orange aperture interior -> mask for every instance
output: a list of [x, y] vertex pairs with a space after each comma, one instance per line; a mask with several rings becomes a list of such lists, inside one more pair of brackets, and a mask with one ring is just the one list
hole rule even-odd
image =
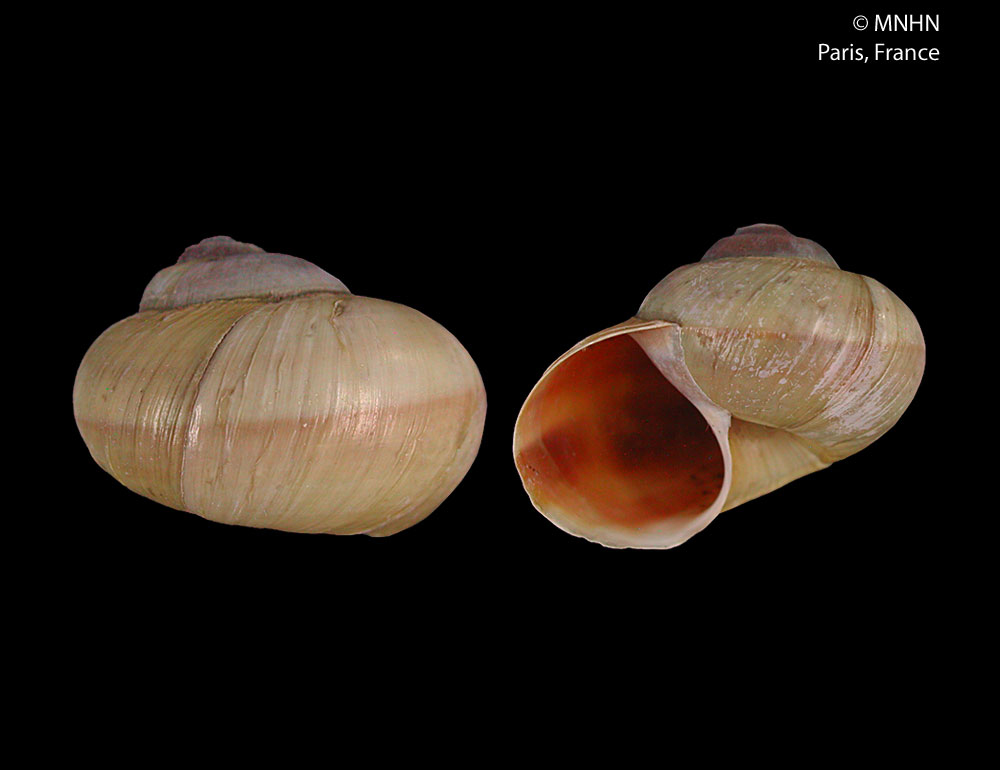
[[529, 397], [520, 419], [516, 464], [527, 488], [543, 511], [551, 503], [565, 515], [609, 527], [640, 532], [652, 525], [687, 525], [713, 503], [723, 487], [724, 464], [719, 445], [705, 418], [659, 371], [636, 342], [626, 333], [590, 345], [562, 362]]

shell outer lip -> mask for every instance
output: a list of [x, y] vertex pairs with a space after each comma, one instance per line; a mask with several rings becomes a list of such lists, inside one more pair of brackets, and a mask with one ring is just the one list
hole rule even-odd
[[690, 526], [674, 531], [660, 542], [647, 542], [642, 539], [623, 536], [620, 529], [584, 527], [556, 507], [546, 503], [522, 474], [522, 483], [535, 509], [564, 532], [607, 547], [661, 550], [676, 547], [707, 526], [722, 512], [732, 484], [732, 459], [728, 441], [730, 413], [713, 403], [692, 378], [684, 362], [679, 325], [668, 321], [633, 318], [588, 337], [575, 345], [549, 366], [532, 389], [521, 408], [514, 429], [513, 453], [516, 461], [523, 416], [527, 405], [551, 373], [570, 357], [595, 344], [623, 334], [631, 335], [666, 379], [698, 409], [710, 427], [719, 445], [724, 465], [724, 476], [720, 491], [709, 507], [693, 520]]

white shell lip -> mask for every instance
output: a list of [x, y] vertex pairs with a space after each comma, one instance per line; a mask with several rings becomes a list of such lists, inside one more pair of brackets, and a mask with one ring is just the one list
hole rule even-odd
[[675, 521], [668, 520], [658, 526], [649, 526], [632, 534], [621, 527], [585, 525], [569, 510], [550, 500], [522, 473], [522, 483], [534, 507], [560, 529], [570, 534], [609, 548], [664, 550], [680, 545], [709, 525], [722, 511], [729, 494], [733, 479], [732, 456], [728, 439], [731, 417], [729, 413], [711, 401], [692, 378], [685, 365], [678, 325], [665, 321], [632, 319], [587, 338], [569, 350], [550, 366], [536, 384], [522, 406], [514, 431], [513, 454], [517, 461], [522, 433], [522, 418], [529, 402], [551, 373], [567, 359], [589, 346], [623, 334], [629, 334], [669, 382], [702, 414], [718, 442], [723, 461], [724, 471], [722, 486], [712, 504], [686, 526], [678, 527]]
[[159, 271], [145, 288], [139, 307], [140, 311], [173, 309], [210, 301], [254, 297], [269, 300], [276, 300], [302, 294], [318, 292], [351, 293], [341, 281], [309, 261], [288, 255], [269, 253], [252, 244], [241, 243], [227, 236], [215, 236], [187, 248], [176, 264]]

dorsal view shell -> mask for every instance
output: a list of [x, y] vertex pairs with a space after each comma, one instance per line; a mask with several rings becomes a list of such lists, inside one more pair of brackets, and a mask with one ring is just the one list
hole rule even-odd
[[112, 326], [90, 347], [78, 371], [73, 396], [77, 425], [95, 461], [129, 489], [163, 504], [220, 522], [301, 532], [389, 535], [411, 526], [432, 512], [461, 481], [477, 454], [485, 420], [485, 392], [477, 367], [461, 344], [443, 327], [411, 307], [351, 294], [340, 281], [303, 259], [266, 253], [254, 246], [218, 236], [188, 249], [176, 265], [157, 273], [145, 291], [139, 313]]
[[536, 508], [566, 531], [612, 547], [667, 548], [680, 544], [711, 522], [718, 514], [859, 451], [885, 433], [898, 420], [914, 396], [924, 368], [925, 348], [919, 324], [904, 303], [877, 280], [842, 270], [824, 248], [774, 225], [755, 225], [717, 242], [700, 262], [675, 269], [648, 294], [635, 318], [585, 339], [555, 362], [527, 397], [514, 432], [514, 458], [525, 488]]

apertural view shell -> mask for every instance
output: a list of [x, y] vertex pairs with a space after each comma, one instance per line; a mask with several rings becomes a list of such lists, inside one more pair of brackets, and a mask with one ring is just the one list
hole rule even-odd
[[79, 369], [74, 388], [74, 409], [79, 429], [94, 459], [126, 487], [157, 502], [220, 522], [303, 532], [388, 535], [411, 526], [434, 510], [462, 480], [477, 454], [485, 418], [485, 392], [477, 367], [454, 335], [422, 313], [400, 304], [350, 294], [340, 281], [307, 262], [218, 236], [188, 249], [176, 265], [160, 272], [147, 287], [139, 313], [112, 326], [89, 349]]
[[859, 451], [893, 426], [914, 397], [926, 361], [924, 343], [916, 318], [900, 299], [874, 279], [841, 270], [823, 247], [772, 225], [756, 225], [718, 242], [700, 262], [675, 269], [649, 293], [635, 318], [583, 340], [551, 365], [527, 398], [515, 428], [513, 457], [534, 507], [564, 530], [611, 547], [668, 548], [684, 542], [722, 512]]

